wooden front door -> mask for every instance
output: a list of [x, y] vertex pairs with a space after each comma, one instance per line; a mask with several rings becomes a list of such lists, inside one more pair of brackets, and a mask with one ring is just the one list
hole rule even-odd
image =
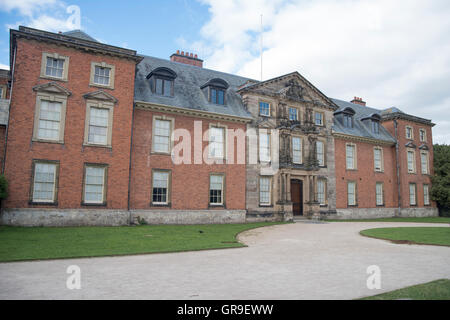
[[291, 200], [293, 204], [293, 215], [296, 216], [302, 216], [303, 214], [303, 184], [301, 180], [292, 180], [291, 183]]

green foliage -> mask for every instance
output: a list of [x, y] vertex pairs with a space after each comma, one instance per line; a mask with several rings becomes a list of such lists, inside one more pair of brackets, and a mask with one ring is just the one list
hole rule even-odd
[[8, 195], [8, 182], [5, 176], [1, 174], [0, 175], [0, 200], [5, 199]]
[[450, 206], [450, 145], [434, 145], [434, 171], [435, 175], [432, 179], [433, 184], [431, 192], [432, 199], [437, 202], [441, 212], [446, 211]]

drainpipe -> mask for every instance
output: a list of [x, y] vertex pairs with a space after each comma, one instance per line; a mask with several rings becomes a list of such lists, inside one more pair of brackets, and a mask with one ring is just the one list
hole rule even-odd
[[6, 126], [5, 135], [5, 147], [3, 157], [3, 158], [1, 171], [3, 175], [5, 172], [5, 167], [6, 157], [7, 147], [8, 135], [9, 127], [11, 112], [11, 103], [13, 91], [14, 81], [14, 77], [15, 63], [16, 59], [17, 47], [15, 47], [14, 50], [13, 62], [12, 66], [11, 79], [11, 85], [9, 95], [8, 117], [8, 121]]
[[129, 215], [129, 225], [132, 225], [132, 217], [130, 205], [131, 189], [131, 182], [132, 162], [132, 158], [133, 138], [133, 131], [134, 119], [135, 103], [133, 102], [132, 116], [131, 125], [131, 129], [130, 148], [129, 167], [129, 172], [128, 191], [127, 208]]
[[399, 150], [398, 130], [398, 124], [396, 119], [394, 119], [395, 136], [396, 142], [396, 170], [398, 189], [398, 216], [401, 216], [401, 203], [402, 199], [401, 194], [401, 190], [400, 171]]

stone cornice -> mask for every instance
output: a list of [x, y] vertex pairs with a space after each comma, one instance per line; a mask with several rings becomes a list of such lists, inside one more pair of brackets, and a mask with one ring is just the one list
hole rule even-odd
[[341, 133], [333, 132], [332, 134], [335, 138], [339, 138], [341, 139], [368, 143], [377, 145], [381, 145], [394, 146], [396, 143], [392, 141], [381, 140], [365, 137], [349, 135]]
[[410, 121], [414, 122], [433, 127], [436, 125], [430, 121], [432, 120], [430, 120], [426, 119], [407, 114], [399, 112], [395, 112], [395, 113], [384, 114], [383, 113], [381, 122], [385, 121], [399, 119]]
[[184, 115], [193, 117], [197, 117], [209, 119], [243, 123], [248, 123], [252, 122], [252, 118], [239, 117], [231, 115], [222, 114], [209, 112], [207, 111], [184, 108], [172, 106], [157, 104], [147, 102], [139, 101], [135, 101], [135, 105], [137, 109], [148, 110], [159, 112], [175, 114]]

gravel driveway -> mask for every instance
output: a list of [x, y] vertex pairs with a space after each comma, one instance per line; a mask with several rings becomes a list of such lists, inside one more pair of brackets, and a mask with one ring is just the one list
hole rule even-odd
[[[430, 226], [450, 227], [445, 224], [355, 222], [341, 223], [299, 223], [267, 227], [248, 231], [240, 235], [239, 239], [250, 247], [245, 248], [179, 253], [139, 255], [133, 256], [9, 263], [0, 263], [0, 299], [296, 299], [352, 299], [377, 294], [412, 285], [450, 277], [450, 247], [415, 245], [401, 245], [382, 240], [367, 238], [359, 235], [360, 230], [381, 227], [418, 226]], [[81, 290], [70, 290], [66, 288], [67, 269], [71, 264], [81, 267]], [[375, 264], [381, 268], [381, 290], [369, 290], [366, 285], [367, 267]]]

